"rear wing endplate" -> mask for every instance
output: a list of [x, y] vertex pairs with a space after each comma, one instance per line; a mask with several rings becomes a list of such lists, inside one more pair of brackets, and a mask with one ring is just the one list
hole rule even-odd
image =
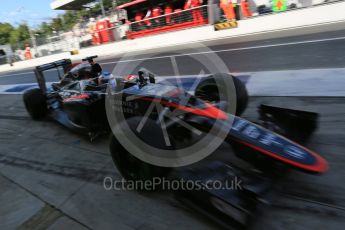
[[58, 72], [59, 79], [61, 79], [61, 76], [59, 71], [58, 70], [59, 67], [62, 67], [64, 72], [65, 73], [66, 73], [68, 68], [71, 64], [72, 63], [70, 59], [64, 59], [57, 61], [46, 64], [40, 65], [41, 66], [36, 66], [35, 71], [34, 69], [35, 74], [39, 87], [44, 95], [47, 91], [46, 84], [43, 72], [48, 70], [51, 69], [56, 68]]

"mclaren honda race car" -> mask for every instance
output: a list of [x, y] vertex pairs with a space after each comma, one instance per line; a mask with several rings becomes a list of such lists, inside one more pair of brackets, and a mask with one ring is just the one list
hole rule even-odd
[[[239, 79], [228, 74], [215, 74], [202, 77], [197, 85], [193, 84], [198, 76], [191, 76], [179, 78], [158, 78], [146, 69], [140, 69], [137, 75], [123, 76], [119, 77], [103, 71], [100, 66], [93, 61], [94, 57], [85, 58], [81, 64], [72, 65], [70, 60], [66, 59], [36, 67], [35, 71], [39, 87], [25, 92], [23, 96], [25, 107], [33, 119], [41, 119], [48, 116], [74, 131], [86, 134], [92, 139], [103, 133], [110, 133], [110, 151], [116, 167], [126, 180], [139, 181], [160, 177], [174, 177], [194, 179], [203, 179], [215, 176], [224, 181], [229, 179], [227, 175], [239, 175], [247, 183], [244, 188], [246, 193], [237, 194], [227, 191], [202, 190], [203, 192], [194, 191], [191, 196], [190, 192], [182, 191], [181, 196], [196, 204], [214, 208], [224, 215], [230, 208], [224, 208], [224, 204], [220, 205], [220, 200], [246, 216], [250, 212], [248, 207], [256, 207], [255, 202], [268, 187], [267, 180], [272, 181], [271, 175], [281, 174], [283, 168], [293, 168], [309, 173], [324, 173], [327, 169], [327, 162], [323, 157], [301, 145], [305, 142], [317, 127], [318, 114], [309, 112], [262, 105], [258, 109], [260, 117], [257, 121], [252, 122], [240, 117], [247, 105], [248, 97], [245, 85]], [[173, 174], [171, 167], [152, 164], [131, 153], [126, 145], [111, 130], [116, 124], [110, 120], [106, 110], [106, 96], [110, 95], [117, 98], [111, 106], [116, 113], [121, 113], [124, 119], [117, 122], [125, 122], [131, 131], [136, 131], [140, 125], [143, 132], [136, 133], [141, 141], [162, 150], [183, 149], [197, 142], [202, 137], [216, 131], [217, 135], [221, 135], [226, 143], [230, 144], [236, 157], [248, 163], [256, 171], [265, 172], [259, 176], [244, 172], [231, 162], [217, 162], [191, 171], [180, 167], [182, 171]], [[49, 85], [45, 80], [44, 72], [53, 68], [62, 70], [60, 82]], [[231, 90], [227, 88], [229, 82], [233, 82]], [[230, 90], [234, 97], [225, 96]], [[214, 203], [204, 197], [213, 197]], [[229, 110], [231, 104], [236, 104], [235, 108]], [[203, 135], [196, 137], [195, 130]], [[161, 128], [162, 121], [164, 121], [164, 129]]]

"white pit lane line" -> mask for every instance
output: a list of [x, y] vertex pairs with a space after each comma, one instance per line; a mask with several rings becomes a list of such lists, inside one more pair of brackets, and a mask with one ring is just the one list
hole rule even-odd
[[[23, 75], [34, 74], [33, 69], [32, 71], [17, 73], [10, 74], [0, 75], [0, 78], [7, 77], [16, 76]], [[55, 69], [51, 69], [46, 71], [45, 72], [57, 71]]]
[[[38, 84], [36, 83], [27, 83], [23, 84], [18, 84], [4, 85], [0, 85], [0, 95], [3, 94], [22, 94], [27, 90], [33, 88], [38, 88]], [[47, 82], [46, 85], [48, 87], [50, 87], [53, 82]], [[17, 88], [18, 90], [15, 89]]]
[[156, 59], [160, 59], [176, 57], [185, 56], [190, 56], [204, 54], [213, 53], [217, 53], [228, 52], [245, 50], [258, 49], [271, 48], [283, 46], [300, 45], [304, 44], [313, 43], [325, 42], [330, 41], [345, 40], [345, 37], [336, 37], [334, 38], [319, 39], [311, 40], [307, 40], [295, 42], [280, 43], [267, 45], [252, 46], [246, 47], [232, 48], [228, 49], [214, 50], [202, 52], [197, 52], [181, 54], [171, 55], [147, 58], [118, 61], [99, 63], [105, 65], [120, 63], [125, 62], [132, 62], [148, 60]]

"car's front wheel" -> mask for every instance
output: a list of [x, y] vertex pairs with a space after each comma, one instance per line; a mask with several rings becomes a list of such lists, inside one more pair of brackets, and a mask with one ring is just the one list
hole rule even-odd
[[[236, 92], [233, 96], [235, 96], [236, 108], [235, 115], [239, 116], [243, 113], [247, 106], [248, 102], [248, 95], [247, 90], [245, 84], [235, 77], [229, 74], [221, 73], [216, 73], [216, 74], [208, 76], [199, 83], [195, 90], [195, 96], [203, 100], [208, 101], [212, 103], [219, 103], [222, 97], [227, 100], [228, 98], [232, 98], [232, 92], [230, 92], [230, 88], [227, 88], [233, 84]], [[233, 101], [225, 101], [230, 105], [234, 103]], [[227, 107], [223, 109], [227, 112]], [[222, 95], [219, 95], [221, 91]]]
[[[113, 161], [116, 167], [122, 176], [128, 181], [137, 181], [154, 180], [154, 178], [162, 178], [167, 176], [172, 168], [166, 167], [162, 167], [151, 164], [143, 161], [138, 158], [130, 153], [119, 141], [116, 136], [112, 134], [110, 140], [110, 150]], [[139, 136], [146, 144], [153, 145], [157, 148], [159, 148], [160, 143], [162, 140], [162, 136], [160, 133], [160, 129], [154, 121], [148, 118], [144, 127]], [[131, 128], [135, 127], [140, 121], [140, 117], [133, 117], [128, 120], [127, 123]], [[133, 141], [132, 145], [133, 144], [138, 144]]]

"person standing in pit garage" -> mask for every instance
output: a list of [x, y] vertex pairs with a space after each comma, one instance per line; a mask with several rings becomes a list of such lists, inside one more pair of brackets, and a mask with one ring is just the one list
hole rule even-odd
[[242, 16], [246, 18], [251, 17], [252, 15], [252, 13], [251, 13], [248, 0], [241, 0], [241, 8]]
[[148, 9], [146, 14], [143, 20], [145, 21], [143, 22], [147, 25], [146, 26], [150, 28], [151, 26], [151, 22], [150, 18], [152, 17], [152, 13], [151, 9]]
[[137, 11], [135, 14], [135, 24], [134, 28], [133, 28], [133, 24], [132, 27], [133, 30], [135, 31], [139, 31], [143, 29], [144, 24], [141, 20], [143, 19], [144, 15], [145, 14], [141, 11]]
[[199, 7], [201, 6], [203, 1], [201, 0], [187, 0], [184, 7], [184, 10], [191, 9], [192, 7], [192, 15], [193, 21], [201, 21], [203, 19], [202, 15], [201, 10], [200, 8], [194, 9], [193, 8]]
[[161, 19], [163, 18], [159, 17], [162, 15], [162, 9], [158, 6], [154, 6], [152, 9], [152, 13], [153, 21], [152, 19], [153, 27], [156, 28], [158, 27], [161, 26]]
[[170, 15], [173, 11], [173, 9], [172, 5], [168, 4], [167, 4], [164, 9], [164, 14], [166, 15], [165, 17], [165, 21], [167, 25], [170, 25], [172, 21], [172, 15]]
[[220, 7], [223, 11], [227, 20], [230, 21], [236, 20], [235, 19], [235, 12], [233, 6], [232, 0], [220, 0]]
[[[156, 18], [162, 15], [162, 10], [159, 6], [155, 6], [150, 9], [148, 9], [147, 13], [144, 19], [144, 21], [148, 27], [158, 28], [161, 24], [160, 22], [161, 18]], [[150, 19], [153, 18], [152, 20]]]
[[191, 19], [191, 13], [188, 9], [192, 8], [191, 7], [191, 0], [186, 0], [185, 4], [184, 5], [183, 10], [184, 10], [182, 14], [181, 13], [182, 21], [186, 22], [184, 21], [190, 21]]

